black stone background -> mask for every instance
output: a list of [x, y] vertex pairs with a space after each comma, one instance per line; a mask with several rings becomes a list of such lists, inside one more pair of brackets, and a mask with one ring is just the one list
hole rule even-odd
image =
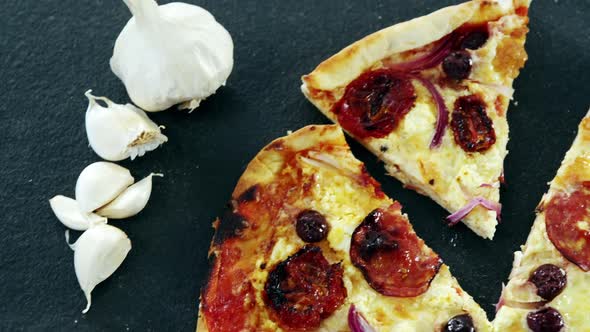
[[[284, 1], [191, 0], [207, 9], [229, 30], [235, 42], [235, 66], [227, 85], [191, 114], [173, 111], [149, 115], [165, 127], [169, 142], [141, 159], [122, 162], [138, 180], [153, 171], [165, 173], [164, 179], [155, 178], [152, 198], [146, 209], [133, 219], [111, 222], [129, 235], [134, 248], [114, 275], [94, 289], [92, 310], [86, 315], [80, 314], [86, 303], [77, 283], [73, 265], [73, 254], [64, 241], [64, 228], [52, 214], [47, 200], [58, 193], [73, 197], [76, 179], [83, 167], [99, 159], [88, 146], [84, 128], [84, 117], [87, 101], [83, 94], [89, 87], [119, 103], [130, 101], [121, 82], [111, 73], [108, 63], [116, 37], [131, 15], [122, 1], [92, 0], [30, 1], [2, 0], [0, 10], [0, 331], [194, 331], [199, 289], [206, 276], [208, 244], [212, 235], [211, 223], [223, 207], [248, 161], [270, 140], [308, 124], [329, 122], [299, 93], [300, 76], [312, 70], [321, 61], [352, 42], [380, 28], [424, 14], [459, 1], [443, 0]], [[493, 318], [493, 307], [512, 264], [512, 254], [525, 240], [534, 217], [534, 210], [576, 133], [577, 124], [590, 106], [590, 57], [587, 50], [590, 46], [589, 0], [535, 0], [532, 5], [527, 49], [530, 59], [515, 84], [516, 93], [508, 115], [511, 128], [510, 152], [505, 163], [507, 186], [502, 190], [503, 220], [493, 242], [481, 239], [461, 225], [450, 230], [441, 220], [448, 214], [429, 199], [401, 187], [395, 179], [387, 177], [376, 158], [349, 138], [354, 154], [366, 164], [371, 174], [382, 183], [386, 193], [402, 202], [418, 234], [442, 256], [462, 285]]]

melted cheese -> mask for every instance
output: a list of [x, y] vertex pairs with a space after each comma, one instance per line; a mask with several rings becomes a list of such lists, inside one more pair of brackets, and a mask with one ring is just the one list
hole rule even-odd
[[494, 321], [494, 332], [530, 332], [530, 329], [528, 329], [526, 321], [526, 316], [529, 311], [524, 309], [520, 309], [503, 306], [498, 312]]

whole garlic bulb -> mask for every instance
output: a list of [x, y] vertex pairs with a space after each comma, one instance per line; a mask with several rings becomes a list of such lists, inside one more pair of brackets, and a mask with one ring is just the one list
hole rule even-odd
[[[74, 244], [69, 245], [75, 251], [74, 258], [74, 265], [77, 278], [80, 286], [84, 293], [87, 300], [87, 305], [82, 312], [85, 313], [90, 309], [91, 303], [91, 293], [95, 286], [113, 274], [116, 269], [121, 265], [131, 248], [131, 242], [125, 233], [121, 230], [113, 226], [106, 224], [102, 224], [90, 228], [83, 233]], [[66, 241], [69, 242], [69, 231], [66, 231]]]
[[206, 10], [198, 6], [176, 2], [158, 6], [154, 0], [123, 0], [133, 15], [116, 40], [110, 64], [112, 70], [123, 82], [132, 101], [146, 111], [160, 111], [182, 102], [181, 108], [188, 108], [192, 110], [197, 107], [201, 101], [214, 93], [220, 86], [224, 85], [231, 72], [233, 65], [233, 41], [226, 29]]
[[[92, 90], [88, 90], [85, 94], [89, 101], [85, 119], [85, 125], [88, 139], [91, 147], [101, 158], [111, 161], [119, 161], [129, 157], [133, 160], [136, 156], [142, 156], [148, 151], [152, 151], [169, 139], [161, 133], [160, 127], [148, 118], [144, 111], [130, 104], [123, 105], [115, 103], [105, 97], [96, 97], [91, 94]], [[106, 107], [101, 106], [98, 101], [104, 102]]]

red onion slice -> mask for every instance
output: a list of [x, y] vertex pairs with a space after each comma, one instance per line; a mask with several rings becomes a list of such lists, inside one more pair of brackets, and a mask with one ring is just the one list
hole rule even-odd
[[433, 83], [426, 79], [416, 75], [412, 75], [411, 77], [417, 80], [428, 90], [435, 102], [437, 110], [437, 122], [435, 128], [435, 132], [431, 141], [430, 146], [431, 149], [436, 148], [440, 146], [442, 142], [442, 138], [444, 137], [445, 130], [448, 123], [448, 113], [449, 113], [443, 98], [436, 87]]
[[457, 38], [453, 33], [440, 39], [430, 52], [410, 61], [395, 63], [388, 61], [384, 61], [384, 66], [392, 70], [407, 74], [411, 77], [421, 82], [425, 86], [432, 96], [437, 107], [438, 115], [436, 126], [435, 133], [430, 144], [430, 149], [439, 147], [442, 141], [448, 120], [448, 111], [441, 95], [433, 83], [423, 78], [413, 74], [420, 71], [434, 67], [441, 63], [450, 52]]
[[444, 37], [435, 45], [431, 51], [415, 59], [397, 63], [392, 63], [387, 61], [384, 65], [389, 68], [396, 71], [406, 72], [406, 73], [419, 71], [433, 67], [442, 62], [447, 55], [451, 52], [451, 48], [455, 41], [454, 34], [451, 34]]
[[465, 206], [453, 213], [446, 218], [449, 223], [449, 226], [452, 226], [456, 224], [468, 214], [477, 206], [480, 205], [489, 210], [496, 211], [498, 221], [502, 220], [501, 219], [501, 204], [481, 197], [475, 197], [468, 202]]
[[500, 183], [499, 182], [495, 182], [493, 183], [483, 183], [479, 186], [481, 187], [494, 188], [498, 188], [500, 187]]
[[506, 284], [502, 283], [502, 289], [500, 297], [498, 300], [498, 302], [494, 305], [495, 307], [495, 312], [497, 313], [505, 303], [504, 297], [505, 285]]
[[374, 328], [370, 326], [366, 319], [362, 315], [362, 314], [358, 312], [353, 304], [351, 304], [348, 314], [348, 323], [349, 327], [352, 332], [376, 332]]

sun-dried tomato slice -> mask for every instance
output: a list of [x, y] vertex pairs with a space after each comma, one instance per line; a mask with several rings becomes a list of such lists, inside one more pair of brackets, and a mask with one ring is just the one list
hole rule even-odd
[[409, 79], [391, 70], [380, 69], [374, 71], [370, 71], [363, 74], [347, 86], [344, 95], [338, 103], [336, 103], [332, 111], [337, 115], [339, 122], [343, 128], [359, 138], [372, 137], [380, 138], [386, 136], [394, 130], [414, 105], [416, 96], [414, 87]]
[[347, 292], [342, 279], [343, 269], [339, 263], [330, 265], [319, 247], [307, 245], [281, 263], [277, 264], [269, 274], [265, 286], [265, 300], [274, 313], [279, 325], [287, 328], [306, 331], [318, 328], [322, 319], [327, 317], [335, 311], [345, 300]]
[[367, 282], [378, 292], [386, 296], [407, 297], [414, 297], [426, 292], [429, 287], [430, 283], [437, 273], [442, 263], [438, 255], [425, 245], [423, 241], [416, 235], [408, 221], [401, 213], [401, 206], [398, 202], [386, 209], [377, 209], [371, 212], [355, 230], [352, 236], [350, 251], [351, 262], [361, 270]]
[[569, 194], [563, 193], [556, 194], [545, 206], [545, 218], [547, 233], [551, 241], [560, 252], [569, 260], [585, 271], [590, 271], [590, 183], [583, 183], [574, 191]]
[[493, 123], [486, 113], [486, 104], [478, 95], [470, 95], [458, 98], [455, 102], [454, 111], [452, 115], [451, 126], [454, 135], [455, 141], [465, 152], [482, 152], [487, 150], [495, 143], [496, 139], [495, 131], [493, 127]]

